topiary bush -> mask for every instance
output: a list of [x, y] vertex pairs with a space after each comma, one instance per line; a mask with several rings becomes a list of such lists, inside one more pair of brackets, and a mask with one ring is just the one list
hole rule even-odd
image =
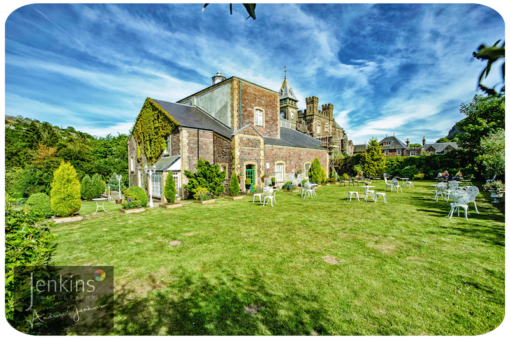
[[58, 169], [54, 173], [53, 181], [51, 184], [51, 208], [55, 215], [64, 217], [73, 215], [81, 209], [81, 194], [80, 192], [81, 186], [78, 180], [76, 171], [70, 163], [66, 162], [62, 162]]
[[164, 195], [168, 203], [174, 203], [176, 198], [176, 194], [177, 194], [175, 187], [175, 182], [173, 178], [173, 173], [169, 172], [165, 181], [164, 191]]
[[319, 184], [322, 182], [322, 169], [319, 158], [315, 158], [313, 161], [308, 174], [309, 176], [310, 182], [313, 182]]
[[326, 181], [328, 180], [327, 173], [324, 167], [321, 167], [322, 181], [322, 183], [328, 182]]
[[93, 189], [92, 182], [91, 178], [87, 175], [86, 175], [82, 178], [80, 191], [81, 197], [81, 198], [85, 200], [89, 200], [93, 199]]
[[140, 200], [141, 204], [142, 207], [146, 207], [148, 202], [148, 198], [146, 192], [140, 187], [136, 186], [132, 186], [126, 191], [128, 192], [134, 196], [139, 200]]
[[229, 186], [230, 190], [230, 195], [233, 196], [238, 196], [240, 191], [240, 188], [238, 178], [236, 174], [234, 173], [231, 177]]
[[37, 193], [32, 195], [31, 195], [27, 201], [26, 204], [30, 210], [34, 210], [40, 212], [43, 216], [47, 217], [51, 215], [52, 214], [51, 205], [51, 200], [49, 196], [44, 193]]

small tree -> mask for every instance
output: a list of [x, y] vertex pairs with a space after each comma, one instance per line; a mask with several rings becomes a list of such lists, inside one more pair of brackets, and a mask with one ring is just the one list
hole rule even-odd
[[80, 190], [81, 186], [77, 176], [76, 170], [74, 168], [69, 162], [62, 162], [59, 168], [54, 173], [53, 181], [51, 184], [51, 208], [56, 215], [63, 217], [73, 215], [81, 209], [81, 195]]
[[105, 190], [106, 186], [100, 174], [94, 174], [91, 180], [92, 182], [92, 198], [99, 198], [101, 195]]
[[362, 168], [364, 175], [371, 177], [376, 176], [380, 174], [384, 171], [385, 163], [385, 157], [377, 140], [378, 139], [370, 139], [368, 147], [362, 155], [360, 160]]
[[496, 175], [502, 175], [505, 171], [505, 130], [499, 128], [496, 132], [492, 132], [487, 136], [482, 138], [480, 142], [480, 146], [481, 154], [475, 159], [484, 165], [489, 175], [495, 174]]
[[173, 178], [173, 173], [169, 172], [165, 181], [164, 191], [164, 195], [168, 203], [174, 203], [176, 198], [176, 193], [175, 182]]
[[226, 174], [223, 170], [221, 172], [218, 164], [213, 165], [206, 161], [200, 158], [197, 164], [197, 168], [196, 174], [186, 170], [184, 172], [185, 176], [188, 178], [189, 182], [185, 187], [188, 192], [194, 192], [199, 187], [207, 188], [213, 195], [219, 196], [225, 189], [223, 185], [223, 181], [225, 180]]
[[89, 200], [93, 199], [93, 190], [91, 178], [87, 175], [85, 175], [82, 179], [81, 184], [81, 190], [80, 188], [82, 200], [83, 199], [85, 200]]
[[310, 182], [314, 182], [318, 184], [322, 183], [322, 167], [319, 159], [315, 158], [313, 161], [308, 174]]
[[237, 173], [233, 173], [231, 177], [229, 186], [230, 188], [230, 195], [233, 196], [238, 196], [240, 189], [238, 178], [236, 174]]
[[328, 177], [327, 178], [327, 173], [324, 167], [321, 167], [322, 182], [324, 182], [322, 183], [326, 182]]

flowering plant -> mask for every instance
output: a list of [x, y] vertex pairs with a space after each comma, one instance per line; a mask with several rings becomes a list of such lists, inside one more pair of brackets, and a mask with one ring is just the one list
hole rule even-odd
[[286, 186], [286, 190], [291, 191], [296, 189], [296, 185], [292, 184], [290, 184]]
[[498, 193], [505, 189], [505, 184], [503, 184], [501, 180], [497, 180], [489, 183], [487, 183], [482, 186], [485, 191], [490, 190], [494, 190]]
[[262, 190], [259, 185], [254, 185], [251, 190], [253, 194], [254, 193], [262, 193]]

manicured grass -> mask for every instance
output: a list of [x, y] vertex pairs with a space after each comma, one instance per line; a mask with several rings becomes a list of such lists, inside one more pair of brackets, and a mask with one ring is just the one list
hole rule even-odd
[[[449, 202], [433, 200], [434, 192], [430, 182], [415, 182], [415, 188], [404, 188], [404, 193], [387, 193], [388, 204], [347, 200], [347, 190], [364, 191], [359, 187], [328, 186], [317, 189], [318, 199], [302, 199], [299, 194], [277, 193], [277, 205], [273, 208], [252, 203], [249, 196], [240, 201], [218, 200], [212, 205], [189, 204], [178, 209], [168, 210], [156, 208], [132, 215], [111, 214], [77, 223], [55, 226], [53, 230], [58, 242], [56, 261], [62, 265], [113, 265], [115, 269], [115, 334], [214, 334], [218, 335], [263, 334], [385, 335], [475, 335], [489, 332], [502, 322], [504, 315], [504, 206], [491, 205], [489, 194], [484, 192], [477, 198], [479, 214], [470, 206], [469, 221], [456, 216], [448, 220]], [[335, 257], [339, 264], [326, 263], [323, 257]], [[250, 306], [259, 310], [257, 314], [246, 313], [245, 307]], [[384, 182], [377, 181], [376, 191], [384, 191]], [[168, 243], [179, 239], [183, 245], [173, 246]]]
[[[94, 214], [96, 211], [97, 205], [96, 207], [96, 202], [92, 201], [82, 201], [82, 205], [80, 210], [79, 213], [84, 216]], [[118, 212], [121, 207], [121, 205], [114, 202], [106, 202], [105, 200], [104, 204], [104, 208], [105, 208], [107, 212]], [[102, 208], [99, 208], [99, 209], [96, 214], [105, 214], [105, 213]]]

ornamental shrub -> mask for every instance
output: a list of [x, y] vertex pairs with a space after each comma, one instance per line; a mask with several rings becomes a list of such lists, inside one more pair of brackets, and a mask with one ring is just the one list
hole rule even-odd
[[106, 186], [100, 174], [94, 174], [91, 180], [92, 182], [92, 194], [93, 198], [91, 199], [100, 198], [102, 193], [106, 190]]
[[425, 178], [425, 174], [423, 173], [420, 173], [416, 174], [413, 176], [413, 180], [423, 180]]
[[173, 178], [173, 173], [169, 172], [165, 181], [164, 191], [164, 195], [168, 203], [174, 203], [176, 198], [176, 194], [177, 194], [175, 186], [175, 182]]
[[201, 187], [197, 187], [199, 188], [195, 189], [193, 197], [197, 200], [202, 200], [200, 201], [206, 200], [210, 200], [210, 198], [206, 195], [210, 193], [207, 188]]
[[198, 187], [202, 187], [206, 188], [214, 195], [219, 196], [225, 189], [223, 183], [225, 179], [226, 175], [226, 171], [220, 171], [219, 164], [212, 165], [208, 160], [204, 161], [201, 157], [197, 164], [197, 168], [196, 174], [186, 170], [183, 172], [189, 181], [185, 187], [188, 192], [194, 192]]
[[419, 170], [414, 165], [412, 166], [408, 166], [401, 170], [400, 173], [401, 176], [407, 178], [413, 178], [414, 176], [415, 175], [419, 173]]
[[344, 180], [349, 180], [349, 175], [347, 173], [343, 173], [343, 176]]
[[319, 158], [315, 158], [313, 161], [308, 174], [309, 176], [310, 182], [314, 182], [318, 184], [322, 183], [322, 169]]
[[81, 209], [81, 195], [80, 190], [81, 186], [79, 180], [78, 182], [77, 174], [73, 166], [67, 162], [62, 162], [58, 169], [54, 173], [53, 181], [51, 184], [51, 208], [55, 215], [64, 217], [73, 215]]
[[89, 200], [93, 199], [93, 189], [92, 182], [91, 178], [87, 175], [86, 175], [82, 178], [80, 192], [81, 194], [81, 198], [85, 200]]
[[327, 178], [327, 173], [324, 167], [321, 167], [322, 179], [322, 181], [323, 183], [327, 181], [328, 177]]
[[370, 139], [368, 147], [362, 155], [360, 161], [364, 175], [371, 177], [382, 174], [385, 167], [386, 162], [385, 157], [379, 144], [376, 139]]
[[240, 191], [240, 188], [238, 178], [236, 174], [234, 172], [231, 177], [229, 186], [230, 190], [230, 195], [233, 196], [238, 196]]
[[292, 181], [287, 181], [283, 186], [282, 188], [284, 189], [288, 189], [286, 188], [290, 185], [292, 185]]
[[251, 185], [252, 181], [250, 178], [246, 178], [245, 181], [245, 185]]
[[[29, 320], [34, 320], [34, 314], [47, 314], [62, 302], [48, 298], [38, 298], [39, 302], [33, 303], [32, 309], [26, 311], [31, 304], [31, 288], [29, 283], [31, 278], [37, 281], [53, 275], [52, 266], [52, 255], [56, 248], [54, 237], [50, 232], [50, 226], [54, 223], [44, 223], [44, 219], [37, 209], [28, 212], [21, 210], [14, 210], [12, 204], [15, 200], [6, 193], [5, 216], [5, 315], [10, 325], [22, 333], [39, 334], [48, 327], [48, 322], [35, 321], [33, 328]], [[33, 271], [34, 277], [29, 276], [32, 271], [29, 267], [38, 267]], [[37, 289], [32, 290], [38, 295]], [[14, 278], [15, 269], [17, 274]]]
[[126, 191], [128, 192], [138, 199], [141, 203], [141, 207], [146, 207], [148, 202], [148, 198], [146, 192], [140, 187], [136, 186], [132, 186]]
[[31, 195], [25, 204], [30, 208], [28, 209], [40, 212], [43, 216], [47, 217], [51, 215], [52, 214], [51, 205], [51, 201], [49, 197], [49, 196], [44, 193], [36, 193], [32, 195]]

